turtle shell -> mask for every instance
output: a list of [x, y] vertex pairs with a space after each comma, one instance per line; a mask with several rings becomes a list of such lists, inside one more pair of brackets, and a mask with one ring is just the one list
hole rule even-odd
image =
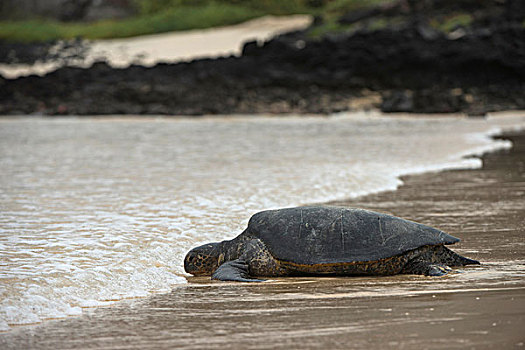
[[252, 216], [248, 225], [247, 233], [262, 240], [273, 256], [279, 260], [305, 265], [375, 261], [402, 254], [408, 251], [427, 245], [453, 244], [460, 240], [437, 229], [421, 224], [385, 214], [361, 209], [353, 209], [323, 206], [321, 207], [302, 207], [263, 211]]

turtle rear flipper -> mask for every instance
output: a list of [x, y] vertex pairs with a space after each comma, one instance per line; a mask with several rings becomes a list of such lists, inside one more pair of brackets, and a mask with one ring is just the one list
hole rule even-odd
[[409, 274], [415, 274], [429, 276], [442, 276], [448, 274], [452, 269], [446, 265], [441, 264], [437, 264], [419, 260], [420, 261], [412, 261], [403, 269], [402, 273]]
[[449, 267], [445, 265], [433, 264], [429, 264], [425, 272], [426, 277], [427, 276], [443, 276], [447, 274], [453, 270]]
[[410, 274], [417, 274], [429, 276], [443, 276], [453, 270], [448, 266], [463, 266], [467, 265], [480, 264], [478, 261], [464, 257], [454, 252], [443, 245], [438, 245], [431, 247], [426, 247], [418, 252], [416, 257], [408, 261], [401, 273]]
[[248, 269], [248, 264], [246, 261], [239, 259], [229, 261], [221, 265], [212, 275], [212, 279], [224, 281], [252, 282], [262, 282], [266, 280], [252, 278], [249, 276]]

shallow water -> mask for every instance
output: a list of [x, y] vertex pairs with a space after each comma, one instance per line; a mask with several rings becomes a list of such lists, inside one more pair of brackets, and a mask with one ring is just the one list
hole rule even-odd
[[[488, 119], [444, 118], [385, 118], [375, 114], [347, 114], [329, 118], [302, 117], [166, 119], [142, 118], [21, 118], [0, 120], [0, 294], [0, 329], [7, 330], [11, 326], [82, 313], [82, 307], [104, 305], [113, 301], [166, 292], [186, 281], [181, 262], [187, 250], [200, 243], [235, 237], [243, 228], [250, 216], [258, 210], [346, 198], [395, 188], [400, 185], [399, 175], [449, 168], [475, 168], [481, 166], [481, 160], [463, 156], [511, 146], [508, 141], [493, 140], [488, 136], [504, 129], [525, 127], [525, 117], [518, 115], [500, 116]], [[485, 278], [488, 284], [512, 283], [511, 275], [523, 280], [523, 270], [509, 271], [509, 263], [499, 268], [496, 263]], [[466, 283], [475, 276], [471, 273], [455, 277], [459, 283]]]

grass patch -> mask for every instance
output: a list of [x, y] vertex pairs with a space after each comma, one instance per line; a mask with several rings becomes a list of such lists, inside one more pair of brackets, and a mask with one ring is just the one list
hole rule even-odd
[[328, 17], [333, 15], [338, 16], [348, 12], [358, 10], [360, 9], [373, 7], [384, 3], [393, 2], [393, 0], [334, 0], [326, 4], [324, 11]]

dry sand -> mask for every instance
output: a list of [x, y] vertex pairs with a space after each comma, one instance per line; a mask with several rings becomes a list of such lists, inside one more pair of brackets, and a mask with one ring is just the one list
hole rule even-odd
[[[244, 43], [251, 41], [264, 42], [277, 35], [288, 32], [305, 29], [312, 23], [312, 17], [308, 15], [277, 16], [266, 16], [235, 25], [208, 29], [173, 32], [120, 39], [100, 40], [93, 41], [88, 44], [89, 49], [84, 59], [70, 62], [70, 66], [89, 67], [96, 61], [107, 61], [112, 67], [123, 68], [133, 64], [138, 64], [146, 66], [152, 66], [160, 62], [171, 63], [204, 58], [214, 58], [233, 55], [237, 56], [241, 54]], [[48, 62], [38, 62], [32, 65], [24, 64], [0, 64], [0, 75], [11, 79], [32, 74], [44, 75], [59, 68], [64, 65], [64, 61], [52, 61]]]
[[189, 284], [176, 287], [171, 293], [146, 299], [119, 303], [111, 307], [99, 308], [80, 317], [48, 322], [37, 326], [21, 327], [0, 336], [0, 349], [147, 349], [197, 348], [260, 349], [290, 348], [315, 349], [504, 349], [523, 348], [525, 341], [525, 199], [525, 134], [511, 136], [515, 145], [513, 149], [485, 155], [483, 169], [424, 174], [405, 178], [405, 185], [395, 192], [388, 192], [333, 204], [367, 208], [387, 212], [438, 227], [463, 239], [453, 250], [482, 262], [482, 266], [465, 268], [462, 272], [439, 278], [412, 276], [349, 278], [285, 278], [258, 284], [211, 282], [205, 278], [189, 278]]

